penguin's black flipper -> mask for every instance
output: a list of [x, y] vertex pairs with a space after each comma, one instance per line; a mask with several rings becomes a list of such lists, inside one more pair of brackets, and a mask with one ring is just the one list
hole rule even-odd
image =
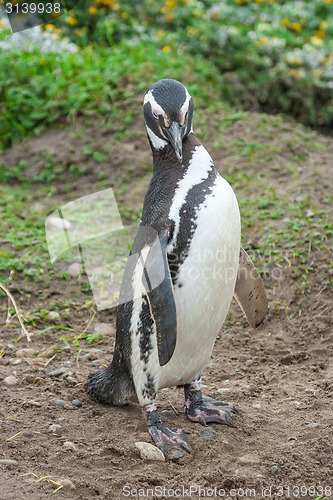
[[159, 363], [163, 367], [171, 358], [175, 348], [177, 333], [177, 322], [176, 307], [174, 298], [173, 287], [167, 256], [168, 231], [165, 228], [156, 238], [150, 248], [144, 263], [143, 283], [146, 290], [151, 315], [154, 321], [157, 339]]
[[238, 303], [246, 316], [248, 322], [252, 328], [255, 328], [261, 324], [267, 314], [268, 308], [268, 303], [264, 285], [259, 273], [249, 256], [241, 246], [240, 250], [238, 275], [235, 288], [234, 295]]

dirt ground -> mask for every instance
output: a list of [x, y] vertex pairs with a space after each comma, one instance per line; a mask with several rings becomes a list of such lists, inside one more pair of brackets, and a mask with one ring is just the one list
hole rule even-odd
[[[203, 392], [208, 396], [233, 402], [241, 409], [234, 428], [212, 424], [205, 428], [188, 420], [183, 411], [183, 392], [180, 388], [164, 389], [158, 395], [160, 416], [165, 424], [190, 431], [193, 454], [163, 461], [142, 461], [135, 446], [138, 441], [151, 441], [137, 403], [121, 407], [107, 407], [96, 403], [84, 392], [83, 384], [90, 372], [109, 362], [112, 357], [115, 329], [115, 311], [101, 312], [89, 323], [89, 309], [72, 308], [61, 324], [105, 333], [103, 342], [92, 345], [83, 345], [79, 353], [73, 345], [59, 349], [55, 358], [49, 361], [60, 344], [58, 330], [50, 330], [28, 342], [24, 338], [18, 343], [13, 342], [20, 336], [20, 328], [5, 325], [7, 298], [1, 298], [3, 313], [0, 318], [0, 404], [0, 500], [42, 500], [49, 497], [69, 499], [119, 499], [128, 497], [175, 498], [330, 498], [333, 490], [333, 436], [333, 356], [332, 297], [327, 254], [314, 249], [311, 256], [316, 271], [309, 273], [306, 292], [293, 277], [288, 261], [279, 262], [279, 280], [268, 271], [265, 280], [270, 309], [265, 322], [256, 331], [249, 327], [237, 305], [233, 302], [226, 324], [222, 329], [203, 379]], [[280, 168], [249, 167], [245, 156], [237, 157], [237, 166], [230, 145], [246, 136], [248, 141], [262, 140], [284, 145], [287, 137], [294, 133], [292, 124], [286, 124], [277, 137], [274, 126], [264, 133], [260, 132], [261, 115], [253, 115], [250, 121], [232, 123], [226, 132], [224, 144], [213, 150], [212, 141], [204, 140], [221, 172], [256, 171], [273, 183], [277, 197], [281, 191], [292, 199], [311, 191], [318, 207], [322, 206], [325, 195], [333, 191], [330, 160], [333, 150], [332, 140], [315, 133], [314, 143], [327, 145], [325, 151], [315, 150], [302, 163], [297, 182], [290, 182], [287, 171], [293, 154], [283, 145], [275, 162]], [[133, 172], [128, 191], [122, 194], [122, 202], [130, 207], [140, 206], [149, 178], [150, 152], [141, 127], [136, 140], [125, 139], [111, 147], [102, 164], [97, 165], [86, 159], [88, 170], [67, 192], [61, 179], [54, 183], [56, 189], [52, 203], [61, 202], [92, 192], [98, 173], [102, 168], [110, 176], [120, 176], [126, 165], [135, 165], [138, 170]], [[84, 131], [80, 138], [67, 131], [54, 131], [16, 146], [3, 154], [1, 160], [13, 165], [21, 159], [36, 160], [36, 166], [43, 151], [53, 152], [59, 163], [69, 158], [72, 163], [87, 140], [112, 143], [112, 136], [99, 137], [97, 129]], [[45, 293], [44, 303], [39, 298], [42, 288], [22, 283], [18, 277], [9, 288], [16, 298], [18, 287], [31, 288], [29, 303], [20, 307], [46, 307], [57, 291], [62, 300], [73, 297], [76, 287], [74, 278], [66, 287], [56, 276]], [[245, 243], [251, 242], [255, 236], [245, 227]], [[50, 207], [43, 199], [41, 211], [45, 218]], [[4, 383], [6, 377], [16, 377], [12, 386]], [[83, 403], [80, 408], [71, 403], [76, 399]], [[63, 407], [59, 406], [59, 400], [69, 402]]]

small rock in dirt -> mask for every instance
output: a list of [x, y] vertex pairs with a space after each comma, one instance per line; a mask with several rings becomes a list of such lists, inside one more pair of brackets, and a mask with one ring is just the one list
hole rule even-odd
[[74, 399], [72, 402], [73, 405], [78, 408], [82, 407], [83, 403], [77, 399]]
[[57, 369], [50, 372], [49, 375], [51, 377], [60, 377], [60, 376], [65, 374], [67, 370], [65, 369], [67, 368], [59, 368], [61, 369]]
[[75, 486], [71, 480], [67, 479], [62, 479], [57, 481], [57, 483], [60, 485], [58, 486], [66, 487], [71, 489], [75, 489]]
[[259, 402], [258, 404], [253, 404], [253, 406], [252, 404], [253, 408], [260, 410], [258, 409], [261, 409], [261, 405]]
[[0, 460], [0, 464], [4, 465], [8, 468], [10, 468], [14, 467], [19, 464], [18, 463], [16, 460], [6, 459], [2, 459]]
[[13, 386], [18, 384], [18, 381], [16, 377], [14, 376], [7, 376], [4, 380], [4, 384], [8, 386]]
[[306, 424], [305, 427], [310, 428], [315, 428], [320, 427], [320, 424], [319, 423], [311, 422], [313, 423]]
[[47, 316], [47, 319], [52, 321], [56, 322], [60, 320], [60, 314], [58, 312], [54, 311], [50, 311]]
[[49, 427], [48, 431], [56, 434], [62, 429], [61, 425], [57, 424], [51, 424]]
[[214, 436], [213, 429], [210, 427], [206, 427], [206, 428], [200, 431], [200, 433], [203, 437], [204, 439], [209, 440], [207, 439], [212, 439]]
[[77, 451], [77, 447], [74, 443], [70, 441], [66, 441], [63, 445], [64, 448], [69, 451]]
[[178, 462], [183, 456], [183, 452], [179, 451], [181, 450], [171, 449], [167, 454], [168, 459], [169, 459], [174, 462]]
[[101, 360], [93, 360], [91, 364], [95, 367], [95, 366], [99, 366], [103, 364], [106, 361], [103, 359], [99, 359]]
[[243, 456], [238, 459], [239, 461], [240, 462], [246, 464], [260, 463], [260, 459], [258, 456], [254, 455], [247, 455]]
[[23, 348], [19, 350], [15, 354], [17, 358], [30, 357], [34, 356], [36, 352], [34, 349], [30, 348]]
[[161, 450], [155, 446], [149, 443], [143, 442], [136, 442], [135, 445], [138, 450], [140, 454], [140, 457], [144, 460], [152, 460], [165, 461], [165, 457]]
[[259, 473], [257, 475], [256, 473], [251, 476], [254, 478], [263, 478], [263, 475]]
[[11, 359], [10, 362], [10, 364], [14, 365], [14, 366], [22, 363], [22, 359]]
[[67, 272], [68, 274], [74, 278], [78, 277], [82, 272], [82, 269], [80, 263], [76, 262], [74, 262], [68, 267]]
[[275, 465], [271, 467], [271, 471], [274, 475], [278, 470], [278, 467]]
[[107, 323], [97, 323], [94, 328], [94, 332], [97, 334], [110, 335], [112, 334], [114, 330], [111, 324]]
[[64, 409], [73, 409], [73, 408], [67, 401], [61, 400], [57, 400], [56, 403], [58, 406]]

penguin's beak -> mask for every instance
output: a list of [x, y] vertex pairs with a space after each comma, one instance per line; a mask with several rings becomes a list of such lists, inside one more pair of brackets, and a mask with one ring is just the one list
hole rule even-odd
[[182, 142], [184, 131], [184, 126], [182, 126], [177, 122], [173, 121], [168, 128], [163, 127], [163, 131], [165, 135], [173, 147], [177, 156], [178, 159], [181, 163], [182, 159]]

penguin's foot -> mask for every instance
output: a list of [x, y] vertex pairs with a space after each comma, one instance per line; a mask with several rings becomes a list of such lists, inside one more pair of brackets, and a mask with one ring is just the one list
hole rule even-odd
[[238, 414], [239, 412], [234, 404], [222, 401], [216, 401], [212, 398], [208, 397], [202, 397], [199, 383], [190, 384], [184, 385], [185, 399], [184, 407], [188, 417], [191, 421], [198, 422], [205, 426], [207, 423], [214, 422], [234, 426], [234, 423], [230, 414]]
[[148, 425], [148, 430], [154, 441], [156, 446], [165, 454], [172, 448], [181, 448], [190, 453], [193, 451], [186, 435], [191, 433], [180, 429], [172, 429], [162, 424], [158, 416], [155, 402], [143, 406], [142, 410], [146, 421]]

